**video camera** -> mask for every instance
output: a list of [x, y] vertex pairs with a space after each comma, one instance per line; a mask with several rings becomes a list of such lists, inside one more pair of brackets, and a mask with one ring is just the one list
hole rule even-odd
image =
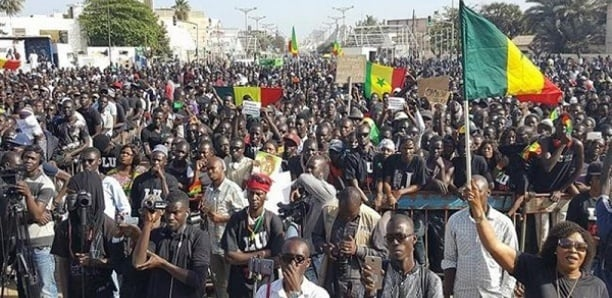
[[310, 207], [303, 198], [296, 201], [292, 202], [288, 204], [279, 203], [277, 204], [278, 208], [278, 214], [284, 221], [289, 220], [301, 224]]
[[79, 208], [86, 208], [92, 206], [93, 199], [92, 198], [92, 194], [86, 191], [82, 190], [74, 194], [71, 194], [66, 197], [66, 205], [68, 210], [71, 211], [75, 210]]
[[168, 205], [166, 201], [165, 201], [159, 197], [155, 196], [149, 196], [142, 201], [141, 207], [150, 211], [151, 212], [162, 210], [162, 211], [166, 209], [167, 205]]
[[5, 184], [4, 190], [2, 194], [4, 199], [7, 199], [10, 205], [21, 203], [21, 195], [16, 187], [17, 181], [21, 181], [23, 176], [25, 172], [25, 167], [21, 166], [14, 169], [9, 169], [4, 171], [0, 177]]

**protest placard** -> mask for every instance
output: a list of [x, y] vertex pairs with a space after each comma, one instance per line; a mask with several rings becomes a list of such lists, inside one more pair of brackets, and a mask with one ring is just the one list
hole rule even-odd
[[344, 84], [348, 82], [349, 76], [352, 83], [365, 83], [366, 61], [366, 57], [362, 55], [358, 55], [352, 56], [348, 55], [338, 56], [337, 62], [336, 73], [336, 84]]
[[251, 116], [257, 118], [261, 117], [260, 116], [261, 103], [260, 102], [250, 101], [246, 100], [248, 101], [243, 101], [242, 106], [243, 104], [243, 108], [242, 110], [244, 115]]
[[448, 91], [449, 87], [450, 76], [438, 76], [440, 77], [425, 78], [417, 80], [418, 90], [418, 97], [425, 97], [425, 93], [428, 89]]
[[388, 109], [395, 111], [396, 110], [403, 110], [405, 102], [405, 99], [400, 97], [389, 97], [388, 100]]

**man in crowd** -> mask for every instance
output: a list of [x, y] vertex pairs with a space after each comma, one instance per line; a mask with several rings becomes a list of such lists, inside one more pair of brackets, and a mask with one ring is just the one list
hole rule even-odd
[[179, 297], [200, 298], [204, 296], [204, 289], [208, 271], [210, 251], [208, 234], [195, 226], [187, 224], [187, 219], [189, 215], [189, 201], [187, 195], [179, 191], [173, 191], [167, 197], [168, 204], [165, 210], [166, 227], [152, 228], [161, 218], [161, 213], [157, 210], [144, 209], [146, 213], [141, 235], [136, 245], [133, 255], [133, 265], [139, 270], [150, 270], [151, 274], [149, 278], [148, 295], [158, 297]]
[[[365, 297], [377, 297], [388, 298], [411, 297], [443, 298], [442, 283], [439, 276], [424, 266], [419, 264], [414, 258], [414, 246], [417, 241], [414, 231], [414, 226], [411, 218], [403, 214], [393, 214], [387, 224], [385, 238], [388, 246], [390, 263], [383, 268], [384, 272], [382, 276], [378, 274], [368, 265], [364, 265], [362, 281], [366, 289], [366, 293]], [[377, 289], [375, 280], [383, 278], [382, 289]]]
[[[253, 174], [246, 182], [248, 206], [239, 212], [234, 213], [227, 224], [221, 242], [221, 246], [224, 250], [226, 261], [231, 265], [227, 292], [230, 298], [245, 298], [252, 297], [254, 291], [258, 291], [254, 287], [255, 279], [257, 274], [249, 271], [249, 262], [252, 258], [275, 259], [280, 253], [284, 235], [281, 219], [270, 211], [264, 209], [264, 203], [273, 181], [264, 174]], [[267, 278], [274, 279], [274, 275]]]
[[[447, 222], [444, 243], [444, 258], [442, 262], [442, 268], [444, 272], [444, 296], [449, 297], [453, 296], [458, 298], [465, 297], [512, 297], [515, 284], [515, 279], [509, 273], [502, 269], [488, 253], [479, 240], [474, 220], [470, 212], [471, 208], [465, 208], [451, 216]], [[483, 195], [486, 217], [493, 227], [497, 236], [508, 245], [514, 247], [518, 250], [518, 239], [512, 221], [506, 216], [488, 205], [488, 199], [491, 193], [487, 179], [481, 176], [476, 175], [472, 177], [479, 184], [479, 190]]]
[[202, 226], [209, 234], [211, 242], [211, 253], [210, 262], [216, 292], [218, 298], [227, 297], [227, 286], [229, 275], [230, 266], [225, 260], [225, 253], [221, 246], [221, 240], [227, 224], [233, 214], [245, 208], [249, 204], [244, 197], [242, 190], [237, 184], [225, 177], [225, 163], [221, 158], [213, 157], [209, 159], [207, 170], [208, 176], [211, 180], [211, 185], [205, 190], [203, 201], [200, 206], [201, 216], [205, 220]]
[[359, 191], [353, 187], [348, 187], [338, 194], [337, 204], [329, 204], [324, 206], [318, 221], [312, 233], [313, 244], [318, 253], [325, 253], [319, 273], [319, 284], [323, 285], [332, 297], [345, 297], [345, 295], [356, 295], [360, 298], [364, 293], [364, 289], [360, 281], [361, 277], [361, 266], [366, 256], [383, 256], [384, 252], [374, 249], [371, 242], [371, 237], [380, 216], [377, 212], [362, 203]]
[[[262, 286], [257, 292], [256, 298], [273, 298], [296, 297], [325, 298], [330, 297], [326, 290], [305, 278], [305, 273], [310, 265], [310, 252], [308, 243], [304, 240], [297, 237], [286, 239], [282, 247], [279, 259], [280, 261], [280, 266], [283, 274], [282, 278], [273, 282], [269, 285]], [[266, 295], [269, 291], [272, 295]]]
[[243, 140], [235, 138], [230, 143], [230, 156], [226, 157], [224, 160], [227, 167], [226, 170], [226, 177], [240, 186], [243, 187], [246, 181], [250, 176], [253, 169], [253, 160], [249, 158], [244, 155], [245, 148], [245, 144]]

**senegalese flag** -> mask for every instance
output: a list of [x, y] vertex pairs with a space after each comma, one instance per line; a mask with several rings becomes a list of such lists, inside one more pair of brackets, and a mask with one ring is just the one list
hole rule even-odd
[[536, 156], [540, 155], [542, 152], [542, 148], [538, 141], [535, 141], [524, 149], [522, 153], [522, 157], [524, 160], [528, 160], [530, 157], [535, 155]]
[[219, 97], [223, 98], [227, 96], [231, 96], [234, 100], [234, 104], [237, 106], [241, 106], [243, 101], [246, 97], [250, 97], [251, 101], [261, 102], [261, 106], [264, 107], [269, 105], [274, 104], [278, 101], [283, 97], [283, 89], [281, 88], [253, 87], [235, 86], [233, 87], [214, 87], [216, 92]]
[[334, 41], [332, 50], [332, 54], [335, 56], [341, 56], [343, 51], [342, 52], [342, 48], [339, 42], [335, 41]]
[[520, 100], [552, 105], [556, 105], [560, 101], [562, 94], [561, 90], [545, 77], [542, 73], [519, 49], [516, 45], [488, 20], [464, 5], [463, 1], [460, 1], [460, 16], [462, 36], [464, 89], [467, 100], [480, 99], [492, 97], [511, 95], [516, 97]]
[[290, 41], [289, 42], [288, 46], [288, 50], [294, 57], [298, 55], [298, 48], [297, 39], [294, 26], [293, 28], [292, 26], [292, 36]]
[[17, 70], [20, 66], [21, 62], [20, 60], [8, 59], [9, 60], [0, 58], [0, 69]]
[[369, 117], [365, 117], [362, 121], [363, 124], [367, 124], [370, 128], [370, 132], [369, 137], [373, 144], [377, 145], [380, 141], [380, 131], [374, 120]]
[[364, 95], [369, 98], [375, 93], [381, 96], [385, 93], [391, 93], [396, 88], [402, 88], [405, 82], [406, 68], [395, 68], [374, 63], [368, 61], [366, 65], [366, 72], [364, 88]]

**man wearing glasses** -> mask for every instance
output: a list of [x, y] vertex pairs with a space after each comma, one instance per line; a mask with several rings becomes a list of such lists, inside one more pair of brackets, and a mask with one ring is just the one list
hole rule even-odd
[[[275, 281], [269, 285], [264, 285], [257, 291], [256, 298], [262, 298], [266, 297], [273, 298], [279, 298], [283, 297], [294, 298], [300, 297], [319, 298], [326, 298], [330, 297], [326, 290], [310, 281], [303, 276], [309, 267], [311, 262], [310, 257], [310, 251], [308, 243], [300, 237], [294, 237], [286, 240], [281, 249], [280, 262], [280, 267], [284, 277]], [[266, 296], [269, 291], [270, 295]]]
[[228, 157], [225, 157], [225, 164], [227, 165], [226, 174], [227, 178], [234, 182], [243, 188], [246, 182], [249, 178], [253, 169], [253, 160], [249, 158], [244, 155], [245, 151], [245, 146], [244, 141], [238, 138], [234, 138], [230, 143], [230, 153]]
[[[365, 297], [380, 297], [384, 298], [415, 297], [438, 298], [443, 297], [442, 287], [442, 283], [439, 277], [425, 266], [419, 264], [414, 258], [414, 246], [417, 240], [412, 219], [404, 214], [394, 214], [389, 220], [386, 226], [386, 231], [385, 238], [389, 252], [390, 263], [383, 267], [384, 272], [384, 276], [380, 276], [372, 267], [365, 265], [363, 269], [363, 273], [362, 282], [366, 290]], [[377, 289], [375, 285], [375, 278], [383, 278], [382, 289]]]

